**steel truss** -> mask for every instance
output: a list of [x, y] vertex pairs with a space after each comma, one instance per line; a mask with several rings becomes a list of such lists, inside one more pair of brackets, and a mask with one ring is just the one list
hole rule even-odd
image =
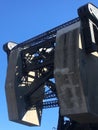
[[[57, 107], [59, 106], [56, 90], [55, 84], [54, 73], [53, 75], [54, 67], [54, 54], [56, 43], [56, 35], [57, 31], [70, 25], [81, 20], [78, 18], [76, 18], [72, 20], [59, 26], [52, 29], [35, 37], [16, 45], [16, 46], [11, 49], [9, 49], [8, 44], [6, 44], [4, 45], [4, 49], [7, 53], [8, 59], [8, 63], [11, 52], [12, 54], [14, 50], [17, 55], [19, 51], [19, 55], [21, 63], [21, 69], [22, 71], [20, 75], [19, 61], [16, 65], [15, 77], [16, 75], [15, 80], [17, 80], [17, 91], [21, 91], [24, 87], [25, 89], [23, 93], [24, 94], [25, 98], [26, 105], [26, 109], [38, 107], [42, 107], [43, 109]], [[94, 125], [94, 126], [89, 124], [81, 125], [76, 122], [72, 121], [64, 121], [64, 117], [61, 116], [59, 112], [58, 128], [56, 129], [61, 130], [90, 130], [95, 129], [97, 130], [98, 127]], [[45, 88], [44, 95], [40, 95], [40, 97], [36, 97], [36, 101], [32, 100], [34, 99], [34, 93], [37, 93], [35, 92], [40, 91], [40, 88]], [[21, 95], [20, 92], [18, 96], [21, 98], [23, 95]], [[40, 100], [40, 98], [43, 98], [43, 104]], [[90, 51], [91, 53], [91, 49], [90, 47]], [[48, 90], [45, 90], [47, 89], [48, 87]]]
[[[45, 92], [43, 106], [43, 108], [49, 108], [56, 107], [58, 106], [58, 102], [55, 85], [54, 81], [51, 80], [54, 80], [54, 74], [53, 76], [54, 66], [54, 54], [56, 42], [56, 34], [58, 30], [68, 26], [74, 23], [79, 21], [79, 18], [76, 18], [72, 20], [59, 26], [52, 29], [35, 37], [21, 43], [16, 45], [12, 50], [9, 50], [8, 45], [6, 44], [4, 45], [4, 49], [7, 53], [9, 58], [9, 54], [11, 54], [7, 52], [11, 51], [10, 52], [16, 49], [17, 51], [17, 49], [21, 51], [22, 70], [22, 76], [19, 82], [18, 87], [29, 86], [27, 87], [34, 86], [34, 84], [37, 84], [35, 88], [36, 89], [32, 88], [25, 94], [27, 98], [28, 96], [30, 101], [28, 106], [34, 105], [36, 104], [32, 103], [32, 94], [36, 91], [41, 87], [48, 86], [49, 90], [50, 88], [51, 93], [47, 92]], [[50, 99], [51, 97], [52, 101], [47, 101], [47, 99]], [[53, 98], [57, 98], [54, 100], [53, 102]], [[17, 72], [15, 73], [18, 73], [18, 69]], [[37, 104], [38, 106], [38, 101]], [[29, 79], [31, 80], [28, 80]]]
[[[4, 45], [4, 49], [6, 52], [8, 57], [8, 61], [9, 63], [9, 58], [14, 49], [18, 56], [18, 52], [19, 52], [19, 56], [21, 63], [21, 68], [19, 68], [20, 64], [19, 66], [20, 63], [17, 62], [16, 66], [16, 70], [15, 75], [16, 75], [15, 79], [17, 83], [17, 88], [18, 97], [21, 97], [21, 99], [24, 95], [26, 104], [26, 109], [35, 108], [40, 108], [42, 107], [44, 109], [48, 108], [59, 107], [59, 105], [56, 91], [54, 75], [54, 54], [56, 43], [56, 35], [57, 31], [74, 23], [79, 21], [79, 18], [76, 18], [72, 20], [59, 26], [52, 29], [35, 37], [16, 45], [10, 50], [8, 47], [8, 43]], [[36, 96], [36, 101], [34, 101], [34, 94], [38, 91], [40, 91], [40, 88], [46, 88], [43, 97], [43, 94], [37, 97]], [[20, 92], [23, 89], [26, 88], [23, 92], [25, 94], [21, 95]], [[39, 98], [43, 98], [43, 104], [42, 102]], [[22, 69], [22, 71], [20, 74], [20, 69]], [[58, 130], [60, 130], [60, 127], [58, 127]], [[20, 98], [18, 99], [20, 102]], [[63, 124], [64, 124], [63, 120], [62, 123]], [[18, 79], [18, 83], [17, 81]]]

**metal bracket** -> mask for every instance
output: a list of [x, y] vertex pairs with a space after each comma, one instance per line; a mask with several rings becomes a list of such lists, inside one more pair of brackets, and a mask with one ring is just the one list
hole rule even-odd
[[97, 38], [98, 34], [98, 8], [92, 4], [90, 3], [89, 3], [83, 6], [78, 9], [78, 14], [80, 18], [81, 23], [82, 27], [81, 25], [82, 28], [81, 28], [83, 36], [83, 38], [85, 45], [82, 46], [85, 48], [86, 53], [89, 53], [97, 51], [98, 53], [98, 36]]

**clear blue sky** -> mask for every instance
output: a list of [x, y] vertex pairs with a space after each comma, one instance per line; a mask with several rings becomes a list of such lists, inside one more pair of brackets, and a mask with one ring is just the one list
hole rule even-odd
[[92, 1], [86, 0], [0, 0], [0, 62], [0, 88], [0, 130], [48, 130], [52, 130], [52, 128], [57, 126], [58, 109], [51, 109], [45, 110], [43, 111], [42, 122], [40, 127], [29, 127], [15, 123], [12, 122], [8, 120], [8, 116], [7, 109], [5, 93], [5, 81], [7, 66], [7, 62], [6, 55], [3, 51], [2, 48], [3, 44], [9, 41], [13, 41], [19, 43], [33, 37], [50, 29], [68, 21], [72, 19], [77, 17], [77, 8], [89, 2], [90, 2], [94, 4], [98, 7], [98, 1], [96, 0], [90, 0]]

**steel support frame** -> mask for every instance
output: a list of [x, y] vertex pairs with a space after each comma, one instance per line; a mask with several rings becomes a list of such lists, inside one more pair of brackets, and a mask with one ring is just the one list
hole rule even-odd
[[[54, 79], [53, 71], [54, 69], [54, 62], [53, 64], [54, 58], [54, 54], [55, 48], [56, 42], [55, 44], [56, 35], [57, 31], [74, 23], [79, 21], [81, 19], [77, 18], [73, 20], [72, 20], [57, 27], [50, 30], [35, 37], [16, 45], [12, 50], [9, 50], [6, 43], [6, 45], [4, 45], [4, 49], [7, 53], [8, 58], [8, 62], [9, 62], [10, 54], [15, 50], [20, 51], [20, 53], [19, 55], [21, 59], [20, 59], [22, 63], [22, 75], [18, 83], [18, 89], [21, 89], [18, 91], [21, 91], [23, 86], [24, 86], [31, 88], [27, 90], [29, 91], [25, 91], [24, 95], [26, 104], [27, 104], [26, 109], [28, 109], [33, 106], [35, 107], [36, 106], [40, 107], [42, 105], [43, 109], [48, 108], [57, 107], [59, 106], [58, 102], [57, 95], [55, 87]], [[92, 125], [91, 127], [90, 127], [87, 125], [83, 127], [83, 125], [81, 125], [73, 121], [64, 122], [64, 117], [61, 116], [59, 112], [59, 115], [58, 126], [57, 130], [72, 130], [76, 129], [76, 126], [80, 125], [79, 130], [82, 128], [82, 130], [86, 129], [90, 130], [91, 128], [95, 130], [98, 128]], [[39, 102], [39, 99], [35, 104], [32, 99], [33, 94], [41, 87], [44, 87], [48, 85], [49, 91], [44, 93], [44, 95], [43, 99], [46, 100], [42, 103]], [[17, 76], [20, 72], [18, 71], [21, 70], [17, 68], [18, 64], [18, 62], [17, 61], [16, 68], [16, 73], [15, 71], [16, 76], [15, 80], [18, 79]], [[49, 101], [47, 101], [48, 100], [46, 99], [52, 99]], [[51, 100], [55, 98], [56, 98], [55, 100]], [[31, 86], [36, 86], [34, 87], [30, 87]], [[88, 51], [91, 52], [91, 51], [92, 50]], [[22, 96], [20, 95], [19, 95], [20, 97]]]

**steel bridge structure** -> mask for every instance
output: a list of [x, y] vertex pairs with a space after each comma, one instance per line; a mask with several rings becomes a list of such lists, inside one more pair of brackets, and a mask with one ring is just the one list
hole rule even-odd
[[[73, 24], [80, 21], [80, 18], [76, 18], [74, 19], [54, 28], [30, 39], [18, 44], [11, 42], [9, 42], [3, 46], [4, 51], [7, 53], [8, 61], [8, 66], [6, 84], [6, 93], [7, 97], [8, 109], [9, 113], [11, 113], [11, 112], [15, 113], [13, 117], [11, 114], [10, 114], [9, 114], [10, 120], [20, 123], [28, 125], [33, 125], [30, 123], [26, 122], [22, 120], [23, 114], [24, 113], [29, 110], [35, 109], [38, 111], [40, 119], [39, 119], [41, 122], [41, 116], [40, 112], [44, 109], [50, 108], [59, 107], [59, 104], [58, 97], [55, 84], [54, 71], [54, 55], [56, 43], [56, 37], [57, 31]], [[60, 115], [60, 111], [59, 110], [59, 114], [57, 130], [90, 130], [95, 129], [97, 130], [98, 126], [96, 123], [96, 125], [88, 124], [82, 124], [82, 125], [74, 121], [70, 120], [69, 121], [65, 121], [63, 116]], [[10, 105], [10, 101], [12, 97], [14, 97], [11, 103], [16, 105], [11, 108]], [[17, 117], [14, 116], [17, 115]]]

